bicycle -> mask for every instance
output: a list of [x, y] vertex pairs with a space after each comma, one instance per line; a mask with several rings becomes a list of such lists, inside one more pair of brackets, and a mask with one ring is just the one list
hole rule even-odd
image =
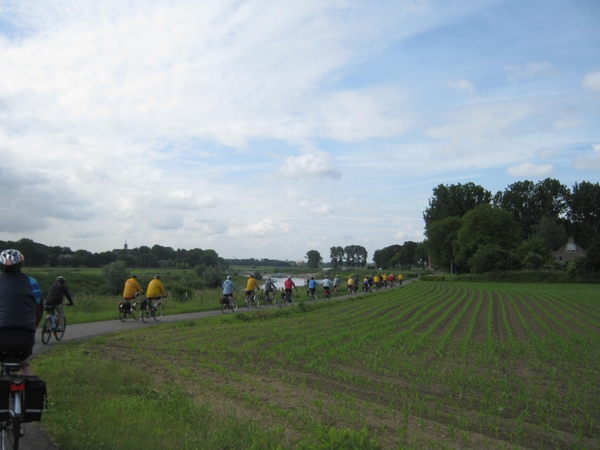
[[[156, 322], [160, 321], [163, 316], [164, 311], [164, 307], [162, 303], [161, 304], [162, 296], [157, 298], [151, 298], [153, 299], [146, 298], [142, 303], [141, 310], [142, 308], [141, 315], [142, 321], [147, 324], [152, 316]], [[157, 303], [153, 303], [154, 299]]]
[[[22, 410], [24, 405], [25, 379], [17, 375], [20, 368], [18, 355], [22, 352], [8, 352], [3, 354], [4, 358], [1, 364], [1, 371], [4, 383], [9, 385], [8, 393], [2, 394], [5, 389], [0, 390], [0, 395], [2, 395], [2, 405], [0, 405], [0, 421], [1, 433], [0, 442], [2, 450], [7, 449], [18, 449], [19, 445], [19, 440], [22, 435], [21, 429], [23, 420]], [[4, 381], [5, 377], [9, 380]]]
[[119, 317], [122, 322], [126, 322], [130, 316], [134, 318], [135, 321], [139, 320], [142, 315], [142, 309], [140, 305], [138, 305], [137, 296], [142, 293], [137, 292], [135, 297], [132, 302], [126, 301], [121, 301], [118, 308], [119, 310]]
[[220, 303], [222, 312], [225, 314], [230, 311], [234, 313], [237, 311], [237, 305], [235, 301], [235, 297], [231, 296], [230, 298], [226, 297], [221, 298]]
[[259, 301], [256, 292], [253, 292], [253, 293], [245, 295], [245, 303], [247, 308], [249, 308], [252, 306], [258, 307], [259, 305]]
[[45, 305], [44, 310], [48, 313], [46, 319], [42, 328], [42, 334], [41, 338], [44, 345], [48, 344], [48, 343], [53, 333], [56, 340], [60, 341], [64, 335], [66, 329], [67, 323], [66, 317], [63, 315], [62, 321], [63, 323], [61, 328], [58, 327], [58, 314], [54, 305]]
[[274, 305], [276, 304], [276, 298], [272, 291], [265, 293], [264, 300], [265, 304], [269, 304]]
[[317, 289], [309, 289], [307, 293], [309, 298], [309, 300], [313, 301], [317, 299], [316, 290]]
[[16, 374], [20, 369], [20, 362], [23, 358], [24, 354], [18, 351], [12, 352], [7, 351], [0, 354], [1, 367], [0, 372], [0, 446], [1, 450], [18, 450], [20, 439], [24, 436], [23, 423], [41, 420], [42, 411], [46, 397], [46, 387], [44, 382], [36, 376], [24, 376]]
[[324, 299], [330, 299], [331, 297], [330, 288], [328, 287], [324, 287]]
[[281, 302], [283, 305], [284, 306], [291, 306], [293, 303], [293, 294], [290, 292], [282, 292], [281, 295]]

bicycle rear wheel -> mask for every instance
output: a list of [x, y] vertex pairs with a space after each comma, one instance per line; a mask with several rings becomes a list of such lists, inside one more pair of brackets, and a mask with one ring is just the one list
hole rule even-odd
[[141, 308], [140, 307], [137, 302], [133, 302], [131, 308], [131, 312], [132, 316], [136, 321], [139, 320], [142, 314]]
[[42, 335], [41, 337], [43, 344], [47, 344], [49, 341], [52, 334], [52, 320], [49, 316], [44, 323], [42, 330]]
[[119, 308], [119, 318], [122, 322], [126, 322], [128, 317], [128, 312], [123, 311], [123, 309], [121, 308]]
[[234, 313], [236, 312], [238, 308], [237, 303], [233, 302], [232, 303], [230, 307], [231, 309]]
[[142, 320], [144, 323], [148, 323], [152, 315], [151, 308], [150, 304], [148, 304], [145, 309], [142, 310], [142, 314], [141, 316]]
[[19, 446], [20, 432], [20, 422], [19, 418], [12, 416], [8, 421], [4, 423], [2, 430], [2, 434], [1, 439], [2, 450], [18, 450]]
[[61, 340], [64, 335], [66, 328], [67, 324], [67, 320], [66, 317], [63, 316], [63, 323], [61, 331], [58, 331], [58, 328], [54, 330], [54, 334], [56, 339], [59, 341]]
[[259, 305], [259, 300], [258, 295], [254, 295], [253, 300], [254, 307], [258, 307]]
[[154, 308], [153, 315], [156, 322], [160, 321], [163, 315], [163, 312], [164, 308], [162, 303], [158, 303]]

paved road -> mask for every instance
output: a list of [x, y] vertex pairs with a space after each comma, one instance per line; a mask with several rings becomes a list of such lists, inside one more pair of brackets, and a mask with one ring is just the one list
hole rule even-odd
[[[61, 345], [61, 343], [76, 340], [87, 339], [110, 333], [143, 327], [156, 326], [162, 323], [173, 323], [184, 320], [191, 320], [204, 318], [217, 315], [222, 315], [221, 310], [213, 311], [180, 314], [163, 316], [160, 322], [156, 322], [152, 319], [148, 324], [144, 323], [140, 320], [136, 321], [131, 319], [124, 323], [118, 320], [71, 325], [69, 325], [60, 344], [52, 337], [48, 345], [44, 345], [41, 341], [41, 333], [36, 333], [36, 342], [33, 354], [36, 356], [49, 350], [55, 345]], [[35, 423], [25, 424], [25, 436], [20, 442], [20, 448], [23, 450], [57, 450], [61, 448], [56, 446], [44, 432]], [[241, 306], [238, 312], [243, 312], [247, 309]], [[346, 295], [338, 297], [338, 300], [349, 296]], [[405, 280], [403, 284], [408, 284], [410, 280]], [[268, 305], [267, 308], [272, 308], [277, 307]], [[68, 308], [66, 308], [66, 314], [68, 317]], [[358, 295], [364, 295], [360, 291]], [[261, 304], [261, 308], [266, 307]]]

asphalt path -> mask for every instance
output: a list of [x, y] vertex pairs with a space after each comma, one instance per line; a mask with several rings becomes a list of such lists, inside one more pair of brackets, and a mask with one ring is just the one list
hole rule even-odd
[[[223, 314], [220, 310], [170, 315], [164, 315], [159, 323], [152, 319], [147, 323], [143, 323], [141, 319], [137, 321], [131, 318], [125, 322], [118, 320], [68, 325], [62, 340], [58, 342], [52, 337], [47, 345], [42, 344], [40, 332], [36, 333], [36, 341], [33, 353], [34, 357], [47, 351], [55, 346], [69, 341], [89, 339], [98, 336], [116, 332], [139, 328], [157, 326], [163, 323], [173, 323], [185, 320], [194, 320]], [[19, 442], [20, 450], [60, 450], [61, 448], [52, 442], [50, 438], [34, 423], [26, 423], [25, 428], [25, 435]], [[238, 304], [238, 312], [246, 312], [246, 307]], [[260, 308], [276, 308], [277, 306], [260, 304]], [[335, 298], [340, 299], [349, 297], [349, 295], [343, 295]], [[65, 314], [68, 318], [69, 309], [65, 307]], [[411, 280], [405, 280], [403, 284], [408, 284]], [[360, 291], [357, 295], [366, 295]], [[256, 309], [247, 309], [251, 312]], [[315, 301], [323, 301], [322, 298]]]

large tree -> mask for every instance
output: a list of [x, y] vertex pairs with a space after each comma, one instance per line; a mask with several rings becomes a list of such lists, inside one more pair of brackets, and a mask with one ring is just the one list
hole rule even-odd
[[462, 226], [462, 219], [456, 216], [452, 216], [432, 223], [428, 228], [426, 246], [433, 263], [441, 267], [450, 268], [452, 263], [455, 259], [455, 248], [459, 230]]
[[568, 216], [571, 222], [571, 230], [576, 242], [585, 249], [590, 245], [595, 236], [600, 235], [600, 183], [583, 182], [574, 184], [569, 203], [569, 209]]
[[344, 255], [344, 248], [340, 246], [334, 246], [330, 248], [330, 259], [331, 265], [335, 268], [341, 267], [343, 265]]
[[499, 191], [494, 197], [492, 204], [512, 213], [515, 219], [520, 225], [525, 236], [529, 236], [535, 232], [534, 228], [540, 224], [542, 218], [564, 221], [568, 208], [568, 201], [570, 194], [569, 188], [562, 184], [557, 180], [548, 178], [536, 184], [528, 180], [516, 182], [508, 186], [504, 191]]
[[514, 250], [522, 241], [522, 233], [519, 225], [510, 212], [501, 209], [488, 204], [482, 204], [465, 214], [462, 220], [462, 225], [458, 233], [457, 240], [457, 251], [455, 253], [457, 263], [460, 267], [471, 266], [473, 256], [481, 246], [493, 246], [505, 250]]
[[489, 204], [492, 198], [491, 192], [482, 187], [471, 182], [465, 184], [447, 185], [439, 184], [433, 191], [433, 196], [429, 201], [429, 205], [425, 210], [423, 215], [427, 229], [431, 223], [450, 217], [461, 217], [469, 211], [481, 204]]
[[318, 268], [319, 265], [323, 260], [319, 252], [315, 250], [311, 250], [309, 251], [308, 251], [305, 257], [307, 260], [307, 266], [310, 268]]

